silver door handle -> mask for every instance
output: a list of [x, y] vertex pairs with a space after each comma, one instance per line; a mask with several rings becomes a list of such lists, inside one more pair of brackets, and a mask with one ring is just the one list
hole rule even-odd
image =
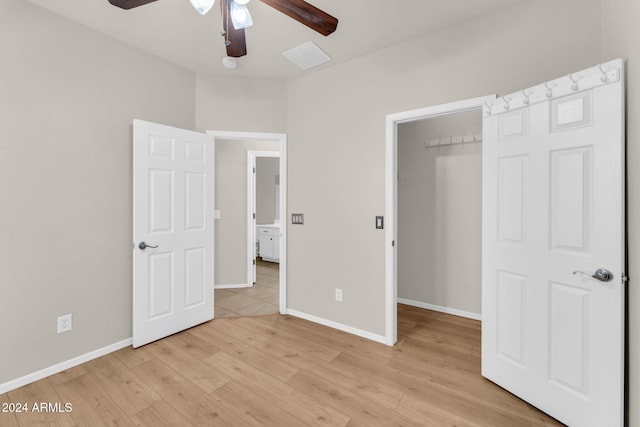
[[142, 242], [139, 243], [138, 248], [141, 250], [145, 250], [147, 248], [158, 248], [158, 245], [154, 246], [146, 244], [143, 240]]
[[590, 274], [580, 271], [574, 271], [573, 273], [574, 275], [578, 274], [582, 274], [593, 278], [598, 280], [602, 282], [608, 282], [612, 280], [614, 276], [611, 272], [606, 269], [602, 268], [599, 268], [594, 274]]

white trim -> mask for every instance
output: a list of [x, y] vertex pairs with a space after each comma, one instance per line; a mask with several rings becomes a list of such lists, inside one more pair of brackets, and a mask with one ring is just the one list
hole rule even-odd
[[416, 307], [444, 313], [458, 316], [481, 321], [482, 319], [482, 315], [477, 313], [470, 312], [441, 306], [431, 304], [402, 298], [398, 298], [396, 302], [403, 304]]
[[497, 95], [490, 95], [460, 101], [386, 115], [386, 210], [387, 220], [385, 262], [385, 344], [393, 346], [397, 339], [397, 253], [395, 249], [397, 245], [397, 128], [398, 124], [439, 116], [481, 109], [486, 102], [495, 102]]
[[252, 154], [256, 157], [280, 157], [280, 152], [278, 151], [258, 150], [250, 150], [249, 149], [248, 154]]
[[214, 288], [215, 290], [222, 289], [232, 289], [249, 288], [253, 287], [253, 284], [248, 284], [244, 283], [246, 284], [229, 284], [215, 285]]
[[287, 278], [286, 274], [287, 252], [287, 219], [288, 215], [287, 206], [287, 134], [277, 133], [245, 132], [208, 130], [205, 134], [213, 136], [214, 140], [214, 147], [216, 139], [244, 140], [258, 140], [277, 141], [281, 144], [279, 148], [280, 158], [280, 242], [279, 295], [279, 309], [281, 314], [287, 314]]
[[287, 267], [287, 243], [286, 235], [288, 223], [287, 196], [287, 187], [288, 183], [287, 176], [287, 136], [283, 133], [280, 142], [280, 234], [279, 275], [280, 281], [279, 285], [280, 289], [280, 314], [287, 314]]
[[385, 343], [389, 346], [395, 345], [397, 338], [397, 258], [397, 252], [395, 249], [395, 241], [397, 234], [397, 201], [396, 197], [397, 185], [397, 126], [396, 121], [400, 118], [394, 118], [388, 115], [386, 119], [386, 217], [387, 225], [386, 229], [385, 272]]
[[246, 214], [247, 234], [247, 283], [255, 283], [256, 279], [256, 266], [255, 262], [256, 256], [256, 234], [256, 227], [255, 229], [256, 220], [254, 216], [256, 200], [255, 194], [256, 178], [254, 171], [256, 166], [255, 158], [252, 154], [251, 149], [247, 153], [247, 210]]
[[205, 134], [211, 135], [215, 138], [219, 139], [236, 140], [265, 140], [278, 141], [282, 142], [283, 139], [286, 140], [286, 135], [279, 133], [248, 132], [236, 131], [226, 131], [208, 130]]
[[113, 352], [132, 345], [132, 337], [121, 341], [73, 358], [68, 360], [43, 369], [5, 383], [0, 384], [0, 394], [6, 393], [10, 391], [74, 367]]
[[294, 310], [289, 310], [287, 314], [299, 318], [306, 320], [348, 333], [368, 339], [382, 344], [386, 344], [386, 338], [383, 336], [359, 329], [346, 325], [325, 319], [319, 317]]

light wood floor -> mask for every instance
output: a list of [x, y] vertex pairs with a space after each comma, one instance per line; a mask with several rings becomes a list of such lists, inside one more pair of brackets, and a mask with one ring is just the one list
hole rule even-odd
[[392, 348], [296, 318], [277, 315], [218, 319], [135, 350], [127, 348], [0, 396], [0, 402], [71, 402], [73, 412], [58, 414], [0, 414], [0, 426], [58, 425], [63, 426], [139, 425], [152, 426], [247, 426], [252, 425], [283, 426], [321, 425], [344, 426], [555, 426], [560, 424], [480, 376], [480, 324], [476, 321], [399, 305], [399, 343]]
[[279, 264], [277, 263], [263, 261], [258, 257], [256, 268], [256, 282], [253, 287], [249, 288], [229, 289], [220, 289], [215, 291], [215, 317], [220, 318], [229, 317], [250, 316], [279, 313]]

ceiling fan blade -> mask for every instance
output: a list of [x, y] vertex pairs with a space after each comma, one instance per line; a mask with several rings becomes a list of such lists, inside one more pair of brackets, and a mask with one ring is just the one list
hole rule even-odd
[[259, 0], [325, 36], [327, 36], [336, 30], [338, 23], [338, 19], [317, 8], [303, 0]]
[[230, 8], [228, 0], [221, 0], [220, 5], [221, 5], [223, 28], [226, 34], [225, 39], [231, 43], [226, 47], [227, 55], [231, 57], [241, 57], [247, 54], [245, 33], [244, 29], [234, 29], [230, 15]]
[[118, 7], [126, 10], [130, 9], [150, 3], [155, 1], [157, 0], [108, 0], [111, 4]]

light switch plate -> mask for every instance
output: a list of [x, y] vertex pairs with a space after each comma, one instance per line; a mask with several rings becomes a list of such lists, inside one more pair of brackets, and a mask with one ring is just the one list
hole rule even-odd
[[382, 216], [376, 216], [376, 222], [375, 220], [376, 229], [384, 229], [384, 217]]
[[304, 214], [300, 213], [294, 213], [292, 214], [291, 215], [291, 220], [292, 224], [299, 225], [305, 224], [304, 223]]

